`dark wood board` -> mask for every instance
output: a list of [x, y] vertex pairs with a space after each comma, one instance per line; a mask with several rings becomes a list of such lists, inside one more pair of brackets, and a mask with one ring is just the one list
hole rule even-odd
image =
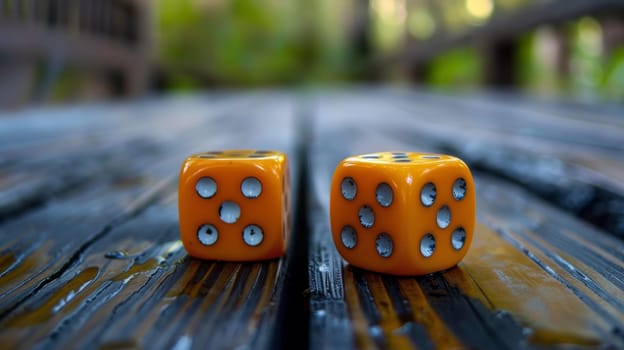
[[[309, 167], [312, 181], [309, 185], [311, 214], [310, 273], [311, 348], [386, 348], [441, 348], [454, 347], [487, 348], [623, 346], [622, 328], [624, 324], [622, 242], [553, 207], [515, 185], [482, 173], [476, 173], [478, 200], [478, 222], [472, 248], [459, 266], [442, 273], [413, 278], [398, 278], [367, 272], [347, 265], [336, 251], [329, 232], [328, 201], [329, 183], [334, 168], [342, 158], [354, 154], [388, 150], [440, 151], [439, 139], [423, 137], [395, 137], [403, 132], [418, 130], [418, 121], [427, 115], [399, 116], [385, 98], [375, 99], [366, 93], [319, 98]], [[414, 110], [418, 110], [421, 100], [413, 99]], [[400, 122], [410, 127], [399, 128]]]
[[[242, 96], [226, 103], [229, 108], [221, 108], [213, 101], [187, 101], [180, 106], [175, 100], [168, 102], [178, 107], [170, 112], [182, 113], [186, 109], [195, 115], [180, 119], [171, 114], [166, 118], [138, 120], [146, 129], [160, 131], [166, 138], [153, 137], [156, 146], [149, 151], [125, 147], [111, 169], [99, 168], [103, 175], [89, 177], [86, 185], [79, 189], [61, 193], [45, 203], [3, 223], [0, 227], [3, 257], [0, 335], [3, 345], [9, 347], [82, 348], [97, 344], [101, 347], [197, 348], [214, 347], [267, 347], [274, 342], [275, 323], [282, 309], [280, 292], [286, 283], [287, 259], [255, 263], [228, 263], [201, 261], [187, 256], [179, 240], [177, 217], [177, 173], [184, 157], [198, 151], [233, 148], [281, 149], [289, 154], [293, 176], [298, 173], [294, 118], [296, 110], [293, 97], [272, 93], [253, 96]], [[146, 135], [145, 129], [135, 135]]]
[[[421, 91], [369, 88], [316, 92], [301, 96], [290, 91], [227, 92], [153, 99], [126, 103], [29, 110], [0, 117], [0, 343], [6, 348], [259, 348], [263, 349], [318, 348], [620, 348], [624, 346], [624, 245], [610, 220], [624, 217], [617, 204], [624, 196], [622, 142], [624, 127], [617, 106], [572, 106], [492, 93], [444, 95]], [[450, 153], [462, 156], [473, 169], [477, 188], [477, 226], [472, 248], [458, 267], [427, 276], [402, 279], [349, 267], [339, 256], [329, 234], [329, 181], [336, 165], [344, 157], [359, 153], [401, 149]], [[291, 161], [293, 238], [287, 255], [279, 260], [244, 264], [202, 261], [188, 257], [180, 243], [177, 219], [177, 176], [182, 159], [191, 153], [220, 148], [272, 148], [286, 151]], [[601, 218], [595, 211], [579, 211], [556, 195], [588, 190], [613, 196], [589, 198], [587, 208], [609, 214]]]
[[[42, 204], [51, 197], [85, 184], [88, 180], [116, 167], [125, 166], [118, 158], [129, 150], [138, 154], [158, 152], [157, 148], [165, 148], [176, 142], [174, 136], [192, 129], [202, 119], [211, 118], [222, 110], [247, 102], [251, 96], [241, 96], [230, 103], [228, 98], [215, 101], [198, 98], [186, 102], [174, 100], [167, 103], [154, 102], [134, 105], [107, 105], [89, 108], [84, 106], [61, 110], [53, 110], [43, 114], [38, 110], [25, 112], [6, 121], [0, 131], [1, 170], [0, 177], [4, 180], [0, 184], [0, 220]], [[180, 114], [185, 116], [179, 120], [173, 118]], [[210, 110], [203, 109], [210, 102]]]
[[[620, 209], [624, 204], [624, 148], [620, 140], [624, 139], [624, 124], [613, 116], [613, 111], [605, 113], [598, 109], [592, 115], [583, 110], [571, 113], [563, 109], [559, 110], [545, 109], [505, 97], [472, 95], [466, 96], [447, 96], [407, 91], [377, 91], [381, 98], [371, 105], [369, 100], [361, 102], [370, 104], [368, 109], [384, 116], [384, 123], [374, 126], [408, 142], [414, 139], [427, 140], [444, 152], [457, 155], [470, 162], [473, 167], [505, 178], [526, 187], [541, 197], [617, 236], [624, 236], [624, 218]], [[369, 121], [374, 123], [374, 117], [368, 117]]]

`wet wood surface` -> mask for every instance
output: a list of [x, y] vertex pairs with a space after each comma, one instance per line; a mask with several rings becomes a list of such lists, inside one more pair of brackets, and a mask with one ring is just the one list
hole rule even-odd
[[[212, 97], [150, 102], [144, 104], [70, 110], [40, 122], [58, 126], [36, 130], [38, 113], [6, 119], [5, 176], [16, 180], [7, 182], [3, 194], [6, 211], [0, 230], [2, 238], [0, 338], [4, 348], [57, 348], [78, 347], [204, 348], [208, 344], [216, 348], [251, 347], [268, 347], [271, 343], [279, 312], [281, 292], [285, 284], [286, 259], [246, 264], [201, 261], [187, 257], [179, 239], [177, 216], [177, 176], [182, 160], [191, 153], [214, 149], [248, 147], [281, 149], [291, 154], [291, 164], [297, 165], [294, 133], [294, 107], [293, 100], [241, 94], [237, 96]], [[56, 186], [59, 177], [72, 179], [72, 183]], [[65, 147], [64, 142], [77, 142], [74, 147]], [[10, 128], [19, 129], [22, 137], [11, 132]], [[22, 170], [33, 176], [20, 178]], [[39, 190], [14, 190], [38, 186]]]
[[[317, 349], [334, 348], [622, 348], [624, 342], [624, 109], [617, 106], [548, 102], [508, 95], [478, 94], [456, 96], [404, 90], [364, 89], [301, 94], [292, 92], [214, 93], [185, 97], [171, 97], [123, 103], [26, 110], [0, 116], [0, 342], [3, 348], [308, 348]], [[439, 152], [460, 155], [473, 170], [477, 188], [477, 225], [473, 244], [464, 260], [456, 268], [423, 277], [398, 278], [357, 269], [346, 264], [335, 250], [329, 230], [328, 198], [331, 173], [342, 158], [353, 154], [388, 150]], [[188, 257], [179, 240], [177, 217], [177, 176], [181, 162], [189, 153], [226, 148], [256, 148], [284, 150], [289, 156], [294, 197], [292, 241], [287, 255], [281, 259], [256, 263], [202, 261]]]
[[[616, 236], [620, 231], [604, 232], [571, 215], [571, 206], [563, 206], [556, 195], [549, 196], [549, 203], [540, 198], [539, 185], [554, 183], [563, 191], [573, 192], [582, 183], [597, 189], [613, 187], [615, 200], [622, 200], [618, 180], [608, 176], [599, 159], [605, 159], [621, 168], [620, 140], [624, 138], [621, 119], [579, 114], [588, 121], [574, 128], [574, 122], [556, 124], [553, 120], [572, 117], [580, 113], [559, 109], [553, 115], [526, 105], [477, 96], [465, 99], [402, 92], [385, 94], [375, 99], [357, 94], [319, 96], [315, 113], [317, 126], [310, 149], [310, 205], [312, 209], [310, 252], [310, 286], [311, 344], [313, 348], [371, 347], [410, 348], [448, 348], [463, 347], [483, 349], [538, 347], [621, 347], [624, 310], [622, 243]], [[465, 258], [456, 268], [428, 276], [412, 278], [396, 278], [368, 272], [346, 265], [333, 246], [328, 225], [328, 195], [332, 170], [345, 156], [384, 150], [416, 150], [460, 154], [476, 172], [478, 222], [472, 247]], [[591, 158], [593, 151], [596, 161], [591, 169], [606, 181], [600, 182], [563, 169], [581, 167], [584, 159]], [[612, 214], [621, 220], [623, 213], [621, 207]], [[539, 169], [535, 164], [554, 169]]]

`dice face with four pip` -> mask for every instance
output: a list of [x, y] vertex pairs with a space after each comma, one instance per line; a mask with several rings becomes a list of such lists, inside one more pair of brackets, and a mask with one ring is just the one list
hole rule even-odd
[[453, 267], [465, 256], [472, 239], [475, 220], [476, 202], [472, 175], [465, 163], [459, 159], [448, 155], [396, 152], [384, 152], [350, 157], [340, 162], [333, 176], [330, 197], [331, 230], [336, 247], [345, 260], [354, 266], [378, 272], [399, 275], [422, 275]]
[[190, 255], [201, 259], [233, 261], [248, 261], [270, 259], [282, 256], [285, 252], [289, 233], [288, 229], [289, 175], [287, 159], [285, 154], [273, 151], [233, 150], [201, 153], [190, 156], [183, 163], [180, 174], [178, 195], [179, 220], [181, 237], [185, 248]]

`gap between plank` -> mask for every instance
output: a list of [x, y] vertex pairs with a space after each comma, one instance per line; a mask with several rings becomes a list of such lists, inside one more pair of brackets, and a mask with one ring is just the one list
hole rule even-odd
[[278, 310], [270, 348], [275, 349], [298, 349], [307, 350], [309, 346], [309, 304], [305, 292], [308, 287], [309, 278], [308, 274], [309, 246], [309, 237], [310, 227], [308, 219], [308, 197], [307, 190], [309, 182], [308, 156], [311, 133], [310, 123], [311, 117], [310, 106], [308, 100], [302, 100], [297, 115], [297, 133], [300, 137], [296, 150], [298, 163], [297, 180], [292, 182], [297, 184], [295, 197], [297, 203], [294, 209], [294, 224], [292, 228], [292, 236], [286, 260], [286, 268], [281, 300]]

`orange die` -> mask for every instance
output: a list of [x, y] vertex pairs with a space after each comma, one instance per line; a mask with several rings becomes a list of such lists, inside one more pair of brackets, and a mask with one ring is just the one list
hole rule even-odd
[[190, 156], [184, 162], [181, 169], [179, 181], [179, 222], [182, 241], [187, 252], [194, 257], [213, 260], [242, 261], [270, 259], [281, 256], [286, 252], [288, 233], [289, 170], [286, 155], [282, 153], [273, 151], [233, 150], [202, 153]]
[[476, 202], [473, 179], [470, 170], [462, 160], [448, 155], [396, 152], [384, 152], [350, 157], [340, 162], [334, 174], [331, 187], [330, 202], [331, 230], [336, 247], [345, 260], [355, 266], [379, 272], [400, 275], [418, 275], [431, 273], [452, 267], [464, 257], [471, 243], [475, 221]]

